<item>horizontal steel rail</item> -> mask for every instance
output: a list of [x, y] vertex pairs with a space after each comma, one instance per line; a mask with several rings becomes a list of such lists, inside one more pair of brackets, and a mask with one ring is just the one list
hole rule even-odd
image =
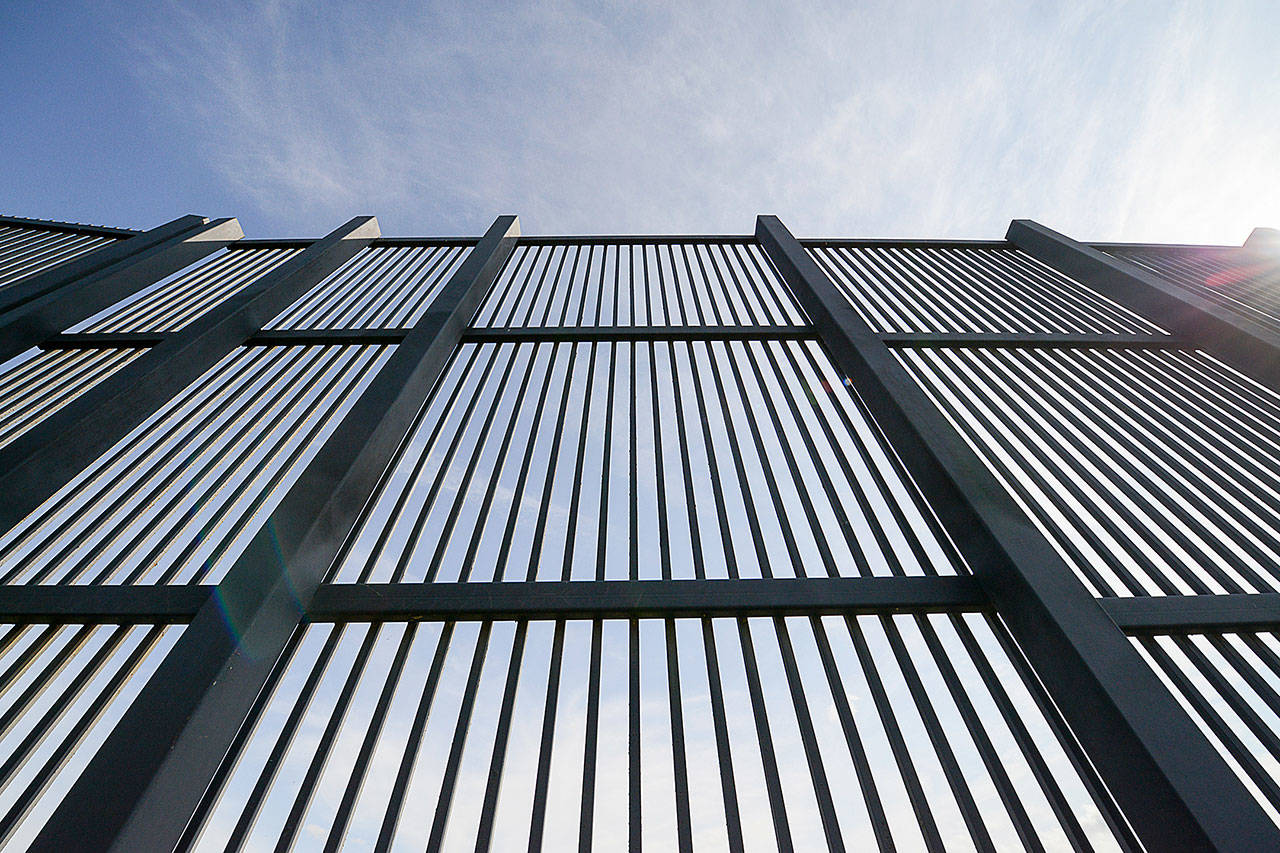
[[[743, 341], [811, 339], [816, 335], [810, 326], [665, 326], [606, 327], [576, 326], [561, 327], [469, 328], [463, 332], [462, 341], [469, 343], [615, 342], [674, 341]], [[411, 330], [403, 328], [362, 328], [358, 329], [272, 330], [259, 331], [248, 338], [244, 343], [258, 346], [395, 344], [401, 342]], [[105, 349], [155, 346], [166, 340], [164, 335], [153, 333], [98, 333], [67, 333], [51, 336], [40, 345], [45, 349]]]
[[307, 614], [312, 621], [519, 619], [563, 619], [921, 613], [978, 610], [988, 606], [982, 587], [970, 576], [947, 577], [889, 577], [618, 581], [451, 583], [326, 584], [318, 589]]
[[816, 248], [895, 248], [938, 249], [1011, 249], [1015, 247], [1008, 240], [974, 240], [891, 238], [799, 238], [798, 242], [807, 249]]
[[985, 347], [1008, 348], [1186, 348], [1188, 344], [1175, 336], [1116, 333], [1112, 334], [995, 333], [909, 333], [881, 333], [880, 338], [887, 346], [899, 348], [980, 348]]
[[[325, 584], [318, 587], [307, 615], [311, 621], [566, 619], [922, 613], [985, 610], [991, 606], [979, 582], [971, 576], [947, 577], [792, 578], [659, 581]], [[192, 619], [216, 588], [210, 585], [12, 585], [0, 593], [0, 623], [113, 624], [182, 622]], [[1103, 598], [1098, 603], [1118, 628], [1131, 635], [1280, 631], [1280, 593]]]
[[40, 348], [46, 350], [82, 350], [148, 347], [156, 346], [164, 342], [167, 336], [163, 333], [154, 332], [78, 332], [54, 334], [40, 342]]
[[1108, 598], [1100, 600], [1100, 604], [1117, 626], [1131, 635], [1243, 632], [1280, 630], [1280, 593], [1236, 593], [1234, 594]]
[[813, 338], [816, 333], [809, 326], [672, 326], [588, 326], [552, 327], [470, 328], [464, 334], [463, 341], [476, 343], [567, 342], [717, 341], [746, 340], [799, 340]]
[[522, 246], [545, 246], [564, 245], [577, 246], [600, 245], [625, 245], [642, 244], [659, 245], [680, 244], [745, 245], [754, 243], [754, 238], [748, 235], [638, 235], [549, 235], [521, 236], [518, 244]]
[[81, 585], [9, 585], [0, 590], [0, 623], [35, 623], [40, 622], [82, 624], [107, 623], [121, 624], [185, 622], [194, 617], [214, 591], [214, 587], [206, 585], [129, 585], [107, 586]]
[[0, 226], [9, 226], [87, 235], [130, 237], [144, 232], [133, 229], [65, 222], [53, 220], [36, 219], [8, 216], [0, 216]]

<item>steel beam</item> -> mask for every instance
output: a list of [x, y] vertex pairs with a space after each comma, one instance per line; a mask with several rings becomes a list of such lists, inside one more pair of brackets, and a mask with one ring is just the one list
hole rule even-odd
[[1131, 263], [1111, 256], [1029, 220], [1012, 220], [1007, 233], [1008, 239], [1033, 257], [1096, 290], [1273, 389], [1280, 390], [1280, 335], [1223, 305], [1183, 288]]
[[81, 332], [55, 334], [43, 340], [40, 344], [42, 350], [84, 350], [152, 347], [164, 342], [167, 336], [162, 333], [140, 332]]
[[499, 217], [445, 286], [412, 331], [383, 366], [236, 561], [210, 601], [198, 613], [54, 813], [34, 845], [34, 850], [171, 850], [179, 845], [184, 831], [289, 640], [301, 622], [312, 595], [335, 560], [457, 346], [464, 328], [513, 249], [519, 228], [516, 216]]
[[0, 226], [8, 226], [78, 234], [124, 238], [143, 233], [135, 229], [122, 228], [57, 221], [8, 216], [0, 216]]
[[807, 326], [699, 326], [602, 326], [469, 328], [464, 335], [464, 341], [474, 343], [573, 342], [700, 341], [794, 340], [814, 337], [814, 330]]
[[267, 330], [257, 333], [247, 342], [251, 345], [260, 346], [324, 345], [355, 345], [400, 344], [413, 330], [409, 328], [305, 330]]
[[571, 619], [922, 613], [978, 610], [986, 606], [985, 592], [971, 576], [948, 577], [885, 577], [614, 581], [454, 583], [328, 584], [319, 587], [308, 611], [311, 621], [534, 619]]
[[364, 247], [379, 231], [374, 217], [357, 217], [179, 330], [165, 335], [159, 344], [10, 443], [0, 450], [0, 530], [7, 530], [47, 500], [86, 467], [226, 355], [247, 342], [263, 325]]
[[[245, 345], [258, 346], [337, 345], [392, 345], [400, 343], [412, 329], [404, 328], [358, 328], [354, 329], [274, 329], [257, 332], [245, 341]], [[144, 347], [155, 346], [165, 341], [166, 335], [159, 333], [83, 332], [54, 335], [42, 342], [41, 348], [48, 350], [69, 349], [112, 349], [124, 347]]]
[[0, 291], [0, 362], [38, 345], [47, 338], [244, 236], [236, 219], [209, 221], [199, 216], [185, 216], [171, 222], [88, 253], [17, 282]]
[[1101, 599], [1101, 605], [1116, 624], [1129, 635], [1216, 633], [1244, 631], [1280, 631], [1280, 593], [1237, 594], [1133, 597]]
[[1280, 832], [1092, 596], [985, 465], [776, 216], [760, 216], [756, 236], [816, 326], [835, 364], [852, 380], [853, 387], [959, 549], [1143, 843], [1151, 849], [1208, 850], [1280, 849]]
[[193, 585], [32, 585], [5, 585], [0, 593], [0, 623], [17, 623], [90, 624], [105, 623], [124, 624], [185, 622], [193, 617], [206, 602], [213, 591], [213, 586]]

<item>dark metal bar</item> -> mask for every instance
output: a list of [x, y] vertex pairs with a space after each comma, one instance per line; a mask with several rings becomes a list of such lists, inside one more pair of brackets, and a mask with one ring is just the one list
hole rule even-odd
[[964, 249], [983, 248], [988, 249], [1013, 248], [1007, 240], [973, 240], [866, 238], [799, 238], [798, 242], [805, 248], [955, 248]]
[[639, 622], [633, 618], [628, 625], [628, 809], [629, 851], [643, 851], [642, 800], [643, 789], [641, 779], [642, 765], [641, 712], [640, 647]]
[[484, 663], [487, 656], [492, 630], [492, 623], [485, 622], [481, 625], [475, 647], [445, 767], [426, 850], [430, 853], [438, 853], [442, 846], [464, 750], [469, 730]]
[[812, 338], [816, 334], [812, 328], [805, 326], [675, 326], [660, 325], [656, 326], [594, 326], [471, 328], [464, 333], [463, 341], [476, 343], [565, 342], [707, 341], [769, 340], [794, 340]]
[[778, 764], [761, 683], [750, 626], [744, 617], [735, 620], [753, 717], [773, 823], [777, 848], [784, 853], [793, 853], [794, 849], [784, 798]]
[[[500, 217], [443, 289], [413, 331], [384, 365], [228, 572], [216, 595], [203, 607], [65, 797], [35, 843], [34, 850], [174, 848], [302, 617], [311, 596], [361, 518], [362, 512], [457, 345], [464, 326], [509, 255], [519, 230], [516, 217]], [[375, 225], [371, 219], [357, 221], [357, 228]]]
[[1240, 631], [1267, 631], [1280, 630], [1280, 593], [1235, 594], [1106, 598], [1099, 600], [1103, 609], [1119, 628], [1132, 635], [1165, 634], [1216, 633]]
[[790, 578], [721, 580], [508, 582], [498, 584], [462, 583], [326, 584], [317, 588], [308, 613], [313, 621], [391, 620], [408, 618], [428, 620], [670, 618], [700, 616], [768, 616], [877, 613], [917, 613], [983, 609], [987, 602], [978, 583], [969, 576], [946, 577]]
[[236, 219], [221, 219], [211, 222], [199, 216], [185, 216], [156, 228], [70, 260], [7, 287], [0, 294], [0, 362], [9, 359], [82, 320], [243, 237], [242, 231]]
[[384, 853], [389, 849], [400, 818], [415, 762], [452, 638], [453, 625], [447, 622], [443, 627], [409, 733], [376, 844], [375, 850]]
[[1197, 346], [1213, 354], [1237, 369], [1273, 389], [1280, 389], [1280, 334], [1263, 326], [1254, 320], [1126, 261], [1113, 257], [1029, 220], [1013, 220], [1008, 231], [1008, 239], [1039, 260], [1088, 285]]
[[548, 668], [548, 676], [544, 702], [539, 752], [529, 834], [529, 852], [533, 853], [542, 849], [548, 791], [558, 703], [565, 634], [565, 622], [559, 620], [555, 626]]
[[775, 216], [757, 219], [757, 237], [815, 324], [835, 362], [849, 378], [868, 409], [966, 559], [1145, 844], [1155, 849], [1254, 849], [1280, 845], [1280, 832], [1068, 567], [959, 434], [948, 423], [889, 350]]
[[268, 321], [366, 245], [378, 230], [375, 218], [359, 216], [175, 333], [167, 335], [164, 341], [0, 450], [0, 530], [7, 530], [41, 504], [144, 420], [262, 328]]
[[245, 343], [256, 346], [338, 345], [400, 344], [413, 330], [409, 328], [365, 329], [293, 330], [274, 329], [257, 332]]
[[157, 346], [165, 341], [166, 337], [162, 332], [81, 332], [79, 333], [63, 333], [52, 335], [41, 342], [40, 347], [45, 350], [75, 350], [108, 349]]
[[601, 235], [565, 236], [553, 235], [551, 236], [521, 236], [519, 242], [521, 246], [557, 245], [583, 246], [602, 245], [629, 245], [650, 244], [655, 245], [693, 243], [720, 244], [753, 243], [753, 238], [748, 235]]
[[956, 756], [950, 740], [934, 705], [939, 700], [931, 697], [894, 621], [881, 618], [881, 627], [922, 722], [949, 787], [976, 848], [987, 853], [994, 853], [995, 848], [984, 818]]
[[950, 348], [1000, 347], [1005, 348], [1186, 348], [1191, 345], [1186, 341], [1171, 335], [1148, 335], [1127, 333], [1109, 334], [997, 333], [881, 333], [880, 338], [888, 347]]
[[0, 226], [6, 226], [89, 235], [127, 238], [142, 233], [135, 229], [122, 228], [56, 221], [8, 216], [0, 216]]
[[318, 782], [352, 699], [356, 692], [382, 626], [371, 626], [367, 630], [348, 672], [320, 737], [310, 749], [311, 759], [302, 778], [298, 783], [294, 798], [279, 835], [276, 839], [275, 851], [282, 853], [293, 848], [307, 811], [315, 795]]
[[892, 838], [886, 813], [875, 783], [875, 775], [857, 728], [846, 687], [838, 670], [822, 620], [811, 616], [809, 622], [833, 702], [855, 770], [860, 790], [877, 843], [877, 849], [883, 853], [894, 850]]
[[192, 618], [208, 600], [215, 588], [205, 585], [136, 585], [132, 586], [44, 585], [6, 585], [0, 593], [0, 623], [33, 623], [38, 622], [83, 624], [110, 623], [118, 624], [183, 622]]

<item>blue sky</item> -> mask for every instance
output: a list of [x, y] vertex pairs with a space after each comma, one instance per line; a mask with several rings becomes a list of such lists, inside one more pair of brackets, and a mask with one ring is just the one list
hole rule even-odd
[[519, 212], [525, 233], [748, 232], [758, 212], [777, 213], [801, 235], [1001, 238], [1012, 217], [1031, 217], [1079, 238], [1240, 243], [1255, 225], [1280, 226], [1280, 65], [1274, 57], [1280, 5], [1272, 3], [973, 3], [963, 7], [909, 0], [862, 4], [693, 4], [683, 9], [562, 1], [535, 5], [256, 2], [226, 3], [7, 3], [0, 12], [1, 212], [145, 228], [188, 212], [238, 216], [250, 236], [315, 235], [357, 214], [376, 213], [386, 234], [478, 234], [498, 213]]

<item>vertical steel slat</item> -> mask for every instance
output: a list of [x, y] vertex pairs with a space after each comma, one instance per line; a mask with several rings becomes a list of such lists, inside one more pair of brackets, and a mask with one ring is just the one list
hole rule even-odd
[[[392, 575], [392, 583], [401, 581], [407, 571], [419, 537], [425, 526], [425, 521], [436, 495], [446, 480], [448, 468], [461, 445], [463, 436], [475, 407], [481, 399], [481, 393], [493, 367], [499, 362], [502, 347], [494, 347], [469, 398], [467, 406], [449, 443], [439, 469], [414, 523]], [[396, 509], [397, 520], [412, 491], [411, 483], [406, 485]], [[427, 446], [432, 447], [446, 420], [442, 416], [433, 427]], [[428, 460], [428, 454], [421, 454], [413, 474], [415, 480]], [[376, 553], [371, 553], [362, 580], [374, 569]], [[449, 408], [462, 387], [461, 379], [451, 393]], [[391, 525], [385, 528], [379, 542], [380, 546], [393, 531]], [[472, 360], [478, 352], [478, 348], [472, 352]], [[507, 359], [508, 370], [513, 359]]]
[[181, 331], [166, 335], [164, 341], [0, 451], [0, 531], [9, 529], [168, 401], [258, 331], [278, 313], [370, 242], [379, 232], [374, 217], [357, 217], [184, 327]]
[[674, 620], [667, 618], [664, 622], [665, 630], [665, 644], [672, 752], [675, 802], [678, 841], [682, 851], [692, 851], [693, 847], [687, 760], [677, 647], [677, 638]]
[[174, 848], [300, 621], [310, 597], [359, 523], [363, 511], [458, 344], [465, 325], [511, 253], [518, 230], [517, 218], [500, 216], [376, 376], [232, 566], [210, 601], [202, 608], [70, 790], [34, 844], [36, 850]]
[[818, 617], [810, 616], [809, 622], [814, 634], [815, 643], [851, 759], [877, 844], [877, 849], [884, 853], [895, 849], [890, 831], [886, 813], [875, 783], [874, 775], [865, 747], [859, 734], [845, 686], [838, 670], [822, 620]]
[[375, 847], [377, 853], [383, 853], [390, 848], [401, 814], [423, 734], [427, 724], [435, 693], [440, 680], [454, 630], [454, 623], [448, 622], [443, 627], [415, 715], [407, 742]]
[[[297, 786], [297, 790], [274, 849], [279, 853], [291, 849], [307, 811], [315, 795], [316, 786], [330, 757], [333, 745], [377, 641], [382, 625], [375, 623], [369, 626], [358, 626], [365, 628], [365, 634], [343, 684], [337, 694], [336, 700], [320, 737], [311, 750], [311, 759], [302, 778]], [[343, 630], [352, 630], [349, 626]]]
[[731, 753], [720, 668], [711, 619], [705, 617], [700, 620], [699, 625], [703, 640], [703, 649], [707, 673], [710, 702], [714, 727], [722, 796], [725, 811], [727, 840], [731, 851], [743, 851], [744, 841]]
[[529, 833], [529, 852], [542, 850], [546, 813], [547, 799], [554, 743], [566, 625], [565, 621], [559, 619], [555, 624], [544, 703], [542, 727]]
[[643, 850], [642, 799], [641, 702], [639, 621], [631, 618], [628, 623], [628, 806], [629, 850], [633, 853]]
[[779, 772], [777, 759], [761, 684], [761, 680], [748, 621], [744, 618], [736, 618], [736, 624], [750, 701], [753, 721], [755, 726], [765, 782], [778, 849], [784, 853], [792, 853], [794, 849]]
[[465, 686], [436, 805], [426, 850], [430, 853], [438, 853], [442, 846], [455, 789], [484, 665], [488, 654], [493, 622], [486, 621], [481, 624]]
[[410, 622], [405, 627], [395, 655], [386, 675], [377, 703], [335, 814], [325, 846], [326, 853], [340, 849], [352, 811], [361, 792], [369, 770], [371, 760], [416, 634], [418, 623]]
[[580, 806], [579, 853], [590, 853], [592, 847], [598, 747], [603, 633], [602, 620], [597, 619], [592, 621], [592, 633], [590, 653], [585, 726], [583, 768]]
[[476, 839], [476, 853], [485, 853], [491, 847], [499, 793], [503, 775], [516, 695], [519, 685], [528, 625], [528, 621], [519, 621], [516, 628], [508, 669], [489, 768], [489, 775], [480, 812], [480, 819]]
[[[510, 545], [515, 533], [521, 505], [523, 500], [544, 411], [560, 350], [560, 342], [551, 345], [547, 354], [542, 385], [536, 396], [536, 404], [528, 435], [524, 453], [521, 459], [517, 481], [513, 489], [493, 574], [489, 580], [499, 581], [505, 579]], [[462, 566], [469, 567], [479, 544], [486, 520], [486, 513], [482, 511], [478, 518], [476, 531]], [[495, 467], [489, 491], [486, 495], [486, 502], [490, 504], [502, 466], [499, 462]], [[513, 412], [506, 442], [514, 432], [519, 414], [519, 409]], [[467, 568], [466, 580], [471, 578], [471, 569]]]
[[933, 749], [934, 754], [940, 764], [951, 795], [955, 800], [975, 847], [984, 853], [993, 853], [996, 849], [986, 823], [937, 713], [934, 703], [901, 636], [893, 617], [885, 616], [878, 618], [884, 634]]
[[1280, 846], [1279, 831], [1073, 573], [972, 450], [777, 217], [760, 216], [755, 235], [809, 315], [838, 367], [846, 374], [961, 551], [1145, 844], [1155, 849], [1254, 849]]

